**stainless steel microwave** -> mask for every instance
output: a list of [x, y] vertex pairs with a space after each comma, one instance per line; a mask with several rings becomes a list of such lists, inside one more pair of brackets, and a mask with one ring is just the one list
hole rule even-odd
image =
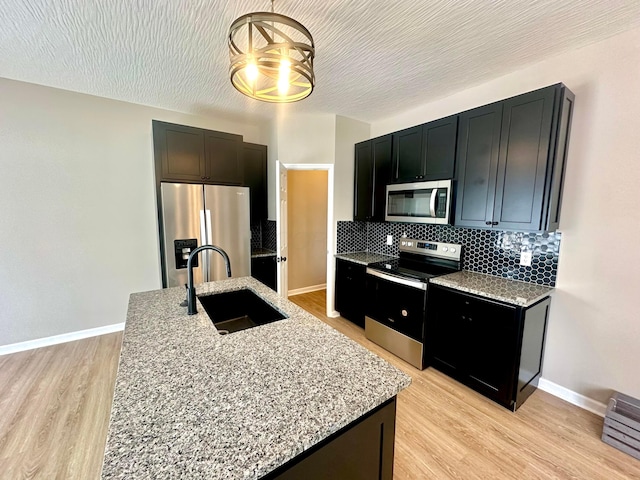
[[449, 224], [452, 190], [452, 180], [442, 180], [400, 184], [387, 185], [386, 199], [385, 220], [390, 221], [435, 224]]

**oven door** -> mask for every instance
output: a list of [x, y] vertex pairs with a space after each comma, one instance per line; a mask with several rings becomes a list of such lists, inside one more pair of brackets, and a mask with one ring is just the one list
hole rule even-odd
[[427, 284], [421, 281], [395, 276], [372, 269], [367, 269], [366, 290], [366, 303], [365, 312], [366, 316], [422, 344], [424, 337], [424, 326]]

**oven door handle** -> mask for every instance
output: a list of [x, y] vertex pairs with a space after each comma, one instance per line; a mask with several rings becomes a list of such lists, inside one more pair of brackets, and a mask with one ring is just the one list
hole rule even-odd
[[366, 273], [373, 276], [392, 282], [408, 286], [414, 288], [426, 291], [427, 289], [427, 283], [416, 280], [411, 280], [388, 274], [373, 269], [367, 268]]
[[438, 189], [435, 187], [432, 191], [430, 199], [430, 212], [431, 218], [435, 218], [436, 216], [436, 204]]

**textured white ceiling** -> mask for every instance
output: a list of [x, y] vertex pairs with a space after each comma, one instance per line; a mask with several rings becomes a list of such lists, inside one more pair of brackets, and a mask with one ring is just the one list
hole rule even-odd
[[[563, 51], [586, 45], [640, 25], [640, 0], [420, 0], [416, 1], [362, 0], [276, 0], [275, 10], [301, 22], [312, 32], [316, 46], [316, 91], [306, 100], [283, 107], [293, 112], [334, 113], [370, 122], [483, 82]], [[229, 24], [243, 13], [269, 10], [269, 0], [3, 0], [0, 10], [0, 77], [4, 77], [184, 112], [205, 114], [223, 111], [229, 114], [269, 118], [281, 107], [250, 100], [235, 91], [228, 80], [228, 52], [226, 44]]]

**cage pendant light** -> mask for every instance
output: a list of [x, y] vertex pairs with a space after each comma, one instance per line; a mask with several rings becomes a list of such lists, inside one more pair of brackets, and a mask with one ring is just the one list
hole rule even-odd
[[233, 86], [241, 93], [255, 99], [268, 102], [282, 103], [299, 101], [310, 95], [315, 85], [315, 77], [313, 69], [315, 50], [313, 39], [309, 31], [301, 24], [295, 20], [286, 16], [274, 13], [272, 0], [271, 5], [271, 12], [255, 12], [244, 15], [236, 19], [232, 24], [229, 31], [230, 77]]

